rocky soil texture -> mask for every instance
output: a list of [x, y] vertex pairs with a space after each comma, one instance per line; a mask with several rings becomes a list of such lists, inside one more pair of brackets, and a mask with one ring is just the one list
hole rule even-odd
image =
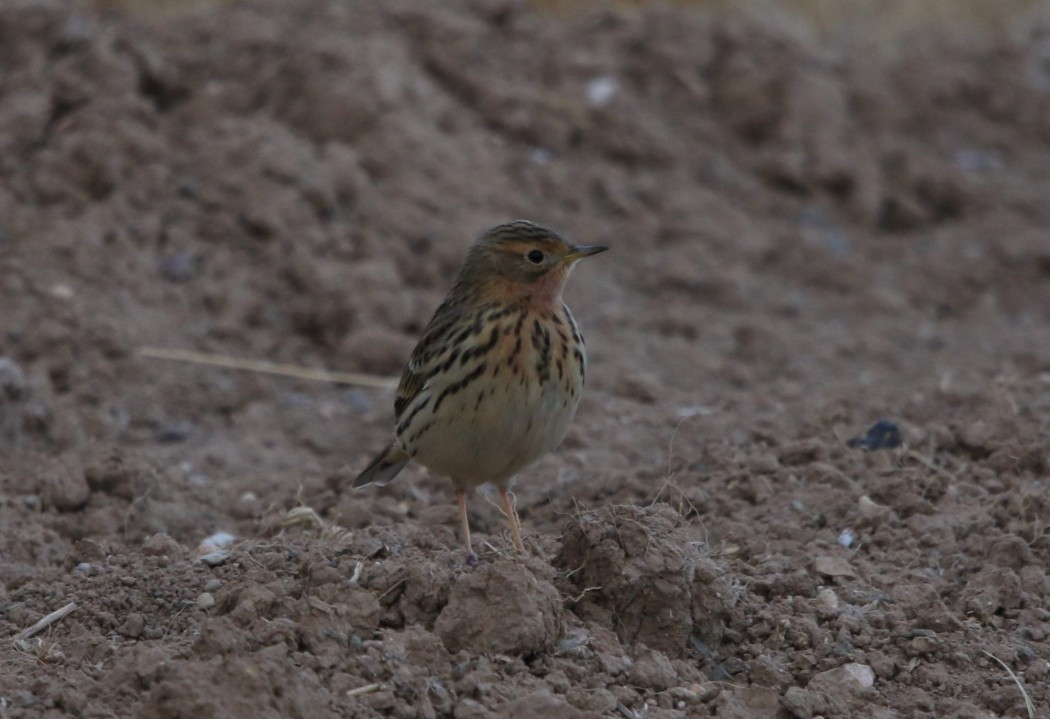
[[[388, 3], [265, 0], [211, 4], [158, 17], [49, 0], [13, 0], [0, 9], [0, 717], [174, 717], [631, 718], [1043, 717], [1050, 702], [1050, 486], [1050, 46], [1046, 28], [973, 44], [925, 30], [892, 45], [845, 43], [691, 5], [547, 8], [512, 2]], [[495, 503], [471, 498], [480, 565], [465, 567], [448, 483], [413, 468], [385, 488], [350, 492], [347, 481], [389, 438], [393, 392], [157, 359], [141, 351], [154, 346], [395, 377], [477, 232], [516, 217], [547, 223], [575, 240], [614, 248], [579, 268], [566, 295], [590, 343], [589, 387], [563, 448], [522, 474], [515, 490], [531, 556], [515, 557]], [[72, 603], [69, 613], [32, 631], [36, 622]]]

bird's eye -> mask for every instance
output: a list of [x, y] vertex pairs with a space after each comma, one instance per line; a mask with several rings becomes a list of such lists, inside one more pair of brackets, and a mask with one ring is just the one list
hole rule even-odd
[[537, 265], [543, 262], [545, 256], [542, 251], [537, 249], [533, 249], [526, 254], [526, 259], [532, 263]]

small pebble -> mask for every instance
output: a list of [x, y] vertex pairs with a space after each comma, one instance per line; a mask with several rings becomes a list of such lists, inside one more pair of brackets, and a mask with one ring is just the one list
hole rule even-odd
[[845, 675], [856, 682], [862, 688], [869, 688], [873, 686], [875, 678], [874, 670], [867, 665], [856, 663], [849, 663], [841, 667]]
[[618, 84], [616, 78], [609, 76], [599, 76], [588, 82], [585, 93], [588, 104], [593, 107], [601, 107], [609, 103], [616, 92]]
[[355, 413], [362, 414], [368, 412], [375, 404], [373, 397], [362, 389], [354, 388], [347, 391], [343, 396], [344, 401]]
[[936, 638], [931, 636], [918, 636], [911, 639], [906, 649], [906, 653], [910, 656], [915, 656], [932, 654], [938, 650], [938, 642]]
[[220, 549], [227, 547], [233, 543], [236, 538], [233, 534], [223, 531], [219, 531], [205, 538], [202, 542], [202, 546], [206, 544]]
[[847, 441], [847, 447], [856, 448], [872, 451], [882, 449], [890, 449], [900, 447], [902, 442], [900, 428], [894, 423], [887, 420], [879, 420], [863, 436], [855, 437]]
[[157, 267], [159, 274], [166, 279], [178, 283], [184, 283], [193, 279], [197, 273], [198, 259], [195, 254], [187, 252], [175, 252], [159, 259]]
[[75, 294], [74, 290], [68, 285], [61, 283], [57, 283], [51, 286], [50, 291], [52, 295], [60, 299], [72, 299]]
[[541, 147], [533, 147], [528, 154], [529, 158], [534, 164], [541, 165], [549, 164], [553, 158], [551, 151]]
[[864, 514], [876, 513], [883, 509], [882, 505], [880, 505], [872, 500], [868, 495], [862, 495], [858, 501], [858, 509]]
[[845, 548], [848, 548], [852, 546], [855, 540], [855, 536], [852, 530], [848, 528], [841, 531], [838, 537], [838, 543]]
[[211, 566], [215, 566], [224, 562], [229, 556], [229, 552], [224, 550], [228, 547], [235, 541], [236, 537], [228, 532], [221, 531], [213, 534], [205, 538], [198, 547], [196, 553], [200, 560]]
[[824, 588], [817, 593], [816, 601], [819, 608], [827, 612], [832, 613], [837, 612], [839, 605], [839, 599], [835, 592], [830, 588]]
[[690, 688], [682, 687], [675, 687], [669, 690], [670, 696], [678, 702], [682, 704], [694, 704], [699, 702], [700, 698], [698, 694]]
[[858, 512], [860, 517], [859, 522], [862, 526], [878, 526], [891, 517], [892, 510], [888, 507], [874, 502], [868, 495], [864, 495], [859, 498], [857, 505]]
[[241, 495], [236, 503], [231, 508], [231, 513], [235, 518], [242, 519], [254, 518], [262, 514], [263, 510], [260, 504], [258, 496], [254, 492], [248, 491]]
[[204, 588], [205, 592], [214, 592], [218, 590], [222, 586], [222, 582], [216, 578], [211, 578], [205, 583]]
[[689, 686], [689, 690], [695, 693], [700, 701], [705, 703], [710, 701], [719, 695], [721, 690], [719, 685], [714, 683], [706, 684], [694, 684]]
[[715, 414], [718, 410], [716, 407], [708, 405], [690, 405], [679, 407], [676, 411], [676, 416], [682, 419], [686, 419], [698, 416], [709, 416]]
[[196, 602], [198, 607], [202, 609], [209, 609], [215, 605], [215, 597], [209, 592], [202, 592], [197, 598]]
[[21, 368], [8, 357], [0, 357], [0, 391], [7, 399], [14, 400], [20, 399], [26, 392], [26, 382], [24, 374]]
[[163, 424], [158, 428], [155, 434], [155, 439], [158, 443], [171, 444], [184, 442], [189, 438], [193, 430], [193, 424], [188, 421], [182, 420], [174, 420]]
[[224, 563], [229, 559], [230, 555], [229, 551], [220, 550], [205, 554], [199, 557], [199, 561], [209, 566], [218, 566]]
[[832, 577], [839, 576], [848, 576], [853, 577], [857, 575], [847, 560], [841, 557], [829, 556], [824, 555], [816, 558], [814, 562], [814, 567], [819, 574]]
[[849, 663], [839, 667], [819, 673], [813, 676], [808, 686], [809, 689], [826, 689], [834, 687], [841, 687], [846, 689], [861, 690], [867, 689], [873, 686], [875, 679], [875, 673], [870, 666], [857, 663]]

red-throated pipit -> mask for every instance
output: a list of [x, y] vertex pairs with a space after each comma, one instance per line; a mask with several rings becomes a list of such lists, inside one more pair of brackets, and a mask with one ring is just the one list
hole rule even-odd
[[604, 251], [607, 247], [573, 245], [548, 228], [524, 220], [489, 229], [472, 245], [448, 296], [436, 311], [403, 371], [395, 402], [395, 440], [354, 480], [353, 487], [389, 482], [411, 460], [453, 480], [469, 560], [474, 562], [466, 506], [466, 490], [490, 482], [498, 488], [516, 550], [525, 552], [517, 516], [507, 491], [514, 474], [561, 443], [576, 412], [585, 378], [586, 364], [584, 340], [570, 311], [560, 298], [567, 279], [577, 260]]

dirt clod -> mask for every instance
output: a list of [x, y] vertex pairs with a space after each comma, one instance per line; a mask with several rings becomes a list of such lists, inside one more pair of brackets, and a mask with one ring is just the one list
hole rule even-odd
[[451, 653], [463, 650], [479, 653], [496, 653], [514, 655], [533, 655], [550, 649], [561, 636], [563, 613], [560, 596], [550, 581], [537, 576], [526, 566], [513, 559], [485, 563], [457, 578], [450, 589], [447, 603], [436, 618], [435, 631]]
[[734, 600], [735, 591], [725, 579], [724, 570], [708, 553], [694, 527], [682, 523], [679, 516], [667, 506], [648, 508], [617, 506], [584, 514], [568, 522], [564, 532], [564, 543], [555, 564], [566, 573], [570, 585], [580, 594], [574, 610], [582, 618], [596, 620], [614, 628], [622, 641], [643, 644], [675, 657], [685, 654], [689, 638], [695, 635], [709, 642], [717, 642], [721, 635], [720, 624]]

